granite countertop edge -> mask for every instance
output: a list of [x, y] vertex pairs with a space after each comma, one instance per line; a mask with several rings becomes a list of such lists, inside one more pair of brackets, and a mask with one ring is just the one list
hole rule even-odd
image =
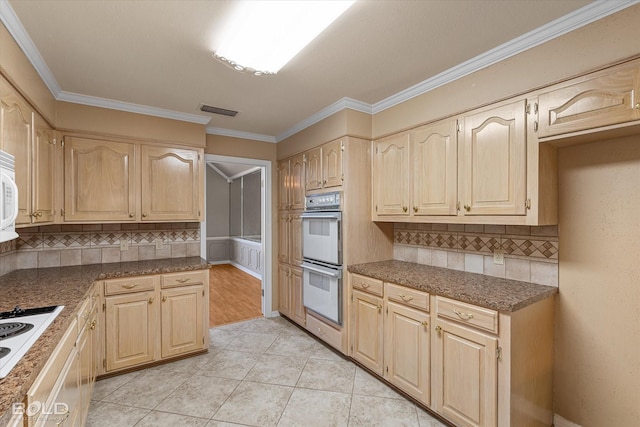
[[507, 313], [515, 312], [537, 302], [553, 296], [558, 293], [558, 288], [554, 287], [449, 269], [395, 260], [389, 260], [369, 263], [349, 265], [346, 269], [351, 273], [358, 274], [424, 291], [432, 295], [445, 297], [491, 309]]
[[[205, 260], [199, 257], [189, 257], [115, 263], [95, 264], [90, 265], [16, 270], [0, 277], [0, 311], [7, 311], [20, 304], [22, 308], [27, 308], [50, 305], [65, 305], [64, 309], [5, 378], [0, 379], [0, 425], [6, 425], [12, 416], [11, 405], [22, 401], [79, 310], [82, 303], [88, 297], [91, 286], [95, 281], [101, 280], [148, 275], [201, 270], [211, 268]], [[49, 286], [53, 292], [42, 293]], [[21, 295], [26, 295], [23, 299], [17, 300]], [[63, 285], [65, 289], [57, 288]]]

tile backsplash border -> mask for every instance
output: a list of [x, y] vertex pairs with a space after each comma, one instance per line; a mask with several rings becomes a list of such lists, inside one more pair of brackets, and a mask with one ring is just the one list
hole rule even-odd
[[[395, 223], [394, 228], [394, 259], [498, 277], [558, 287], [558, 233], [557, 226], [522, 226]], [[504, 249], [504, 265], [493, 264], [493, 249]]]
[[[19, 269], [54, 267], [116, 262], [120, 262], [167, 258], [176, 258], [192, 256], [200, 256], [200, 223], [173, 223], [69, 224], [51, 225], [18, 229], [19, 238], [0, 244], [0, 276]], [[155, 238], [160, 238], [163, 242], [163, 249], [156, 249]], [[128, 250], [120, 251], [120, 243], [124, 239], [128, 244]]]

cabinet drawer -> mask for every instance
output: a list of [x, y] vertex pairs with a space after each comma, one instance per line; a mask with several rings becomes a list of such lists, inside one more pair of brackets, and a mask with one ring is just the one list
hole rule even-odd
[[120, 294], [154, 290], [155, 288], [155, 281], [153, 276], [144, 276], [140, 277], [131, 277], [119, 279], [105, 280], [105, 295], [115, 295]]
[[167, 288], [200, 284], [204, 283], [205, 271], [193, 271], [191, 272], [174, 273], [162, 275], [161, 280], [161, 288]]
[[357, 274], [352, 274], [351, 283], [352, 288], [364, 291], [379, 296], [383, 296], [383, 282], [380, 280], [364, 276]]
[[320, 338], [326, 343], [343, 353], [342, 338], [342, 332], [328, 325], [312, 316], [307, 313], [306, 320], [306, 328], [312, 333]]
[[437, 313], [438, 317], [452, 320], [486, 331], [497, 334], [498, 332], [498, 312], [494, 310], [484, 308], [442, 297], [437, 297]]
[[385, 283], [385, 293], [388, 299], [394, 301], [425, 311], [429, 312], [429, 294], [425, 292], [389, 283]]

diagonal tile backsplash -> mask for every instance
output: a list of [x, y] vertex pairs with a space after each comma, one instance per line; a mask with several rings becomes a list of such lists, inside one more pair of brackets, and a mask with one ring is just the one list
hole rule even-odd
[[[558, 233], [557, 226], [544, 226], [538, 227], [520, 226], [439, 224], [394, 223], [394, 259], [415, 262], [429, 265], [554, 286], [558, 286]], [[504, 251], [504, 264], [494, 264], [493, 259], [493, 252], [499, 249]]]

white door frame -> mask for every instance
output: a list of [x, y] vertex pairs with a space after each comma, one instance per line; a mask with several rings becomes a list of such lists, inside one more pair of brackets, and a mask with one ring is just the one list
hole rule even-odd
[[[263, 261], [262, 288], [264, 293], [262, 300], [262, 312], [265, 317], [274, 317], [278, 315], [278, 311], [272, 311], [272, 210], [272, 182], [272, 165], [270, 161], [266, 160], [243, 158], [209, 154], [205, 154], [204, 158], [205, 163], [212, 162], [217, 162], [234, 163], [258, 166], [262, 167], [261, 171], [263, 184], [261, 194], [262, 199], [261, 208], [261, 238]], [[203, 216], [204, 220], [201, 224], [201, 257], [207, 259], [206, 223], [207, 219], [206, 204], [207, 191], [206, 190], [206, 172], [204, 176], [205, 211]]]

